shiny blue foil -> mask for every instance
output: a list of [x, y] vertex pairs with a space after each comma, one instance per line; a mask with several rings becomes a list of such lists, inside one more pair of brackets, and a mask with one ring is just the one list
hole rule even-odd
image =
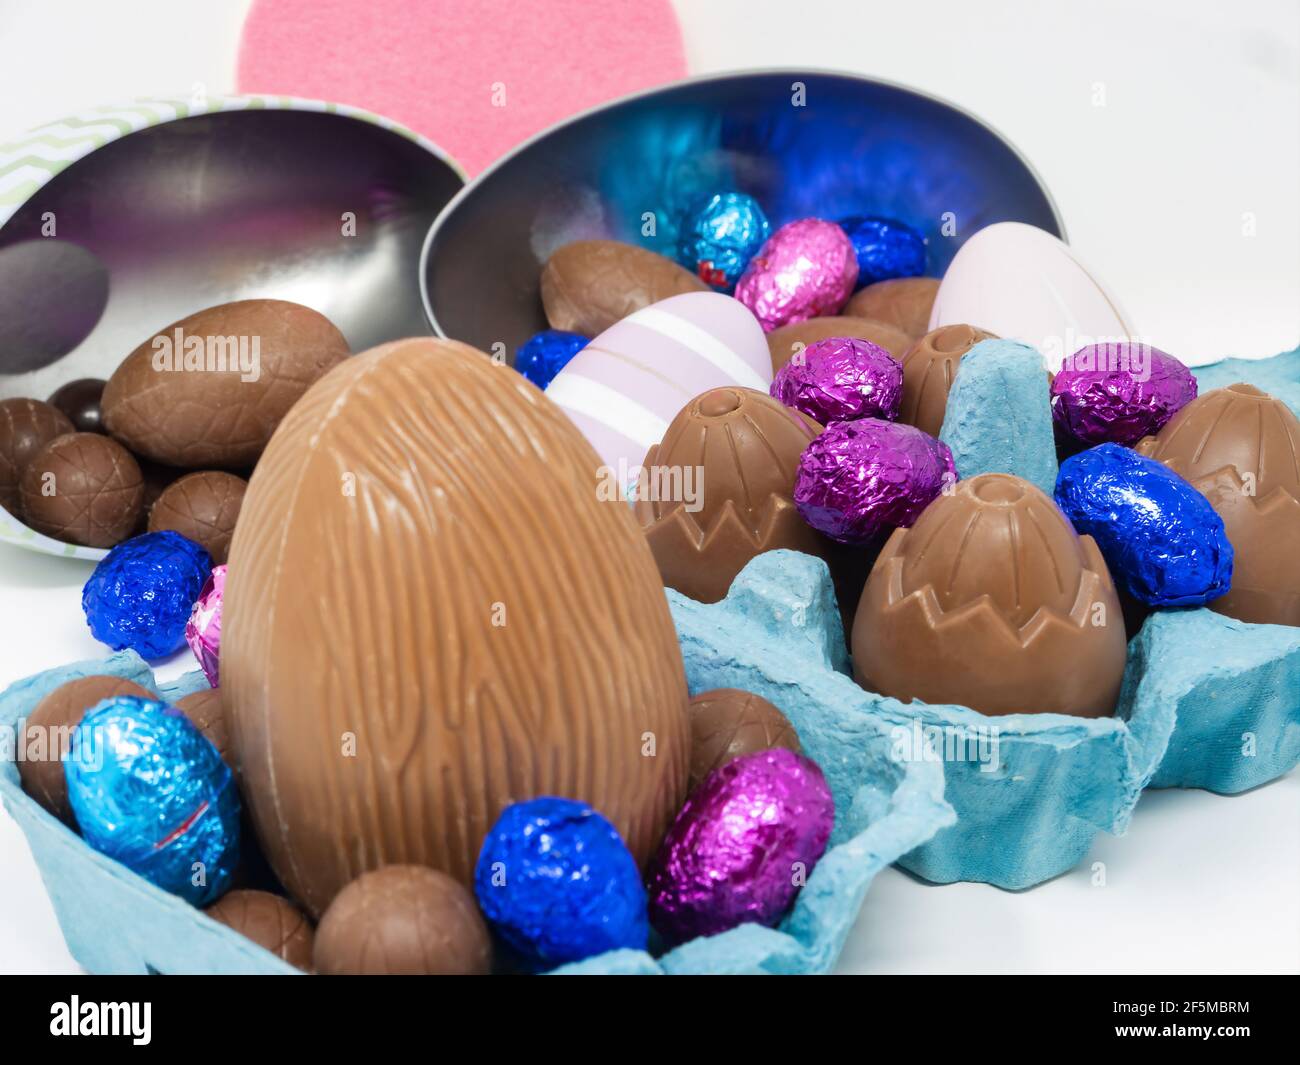
[[475, 891], [483, 913], [495, 932], [535, 968], [542, 969], [622, 948], [645, 950], [648, 936], [647, 898], [637, 865], [614, 826], [589, 805], [569, 798], [542, 797], [508, 806], [485, 838], [475, 871]]
[[86, 843], [159, 887], [200, 907], [216, 899], [229, 887], [239, 854], [240, 821], [238, 792], [231, 771], [217, 751], [182, 712], [159, 701], [130, 695], [103, 700], [88, 712], [73, 733], [71, 751], [64, 764], [70, 804]]
[[687, 218], [681, 228], [680, 262], [713, 288], [724, 292], [733, 288], [753, 256], [760, 250], [770, 233], [769, 222], [758, 202], [751, 196], [738, 192], [720, 192], [712, 195]]
[[535, 334], [516, 350], [514, 367], [539, 388], [544, 390], [559, 371], [581, 350], [589, 343], [590, 338], [575, 333], [559, 330], [547, 329]]
[[174, 532], [166, 531], [137, 536], [114, 547], [98, 564], [83, 589], [82, 607], [94, 638], [116, 650], [132, 649], [146, 659], [163, 658], [184, 646], [184, 626], [213, 566], [209, 553], [198, 544]]
[[859, 267], [858, 287], [884, 280], [925, 275], [926, 269], [926, 246], [924, 238], [915, 230], [900, 221], [879, 217], [856, 217], [843, 220], [840, 224], [853, 244]]
[[1079, 533], [1094, 537], [1115, 581], [1137, 599], [1152, 606], [1200, 606], [1228, 592], [1233, 568], [1233, 548], [1227, 537], [1222, 520], [1202, 493], [1166, 466], [1115, 443], [1105, 443], [1071, 457], [1061, 464], [1054, 499]]

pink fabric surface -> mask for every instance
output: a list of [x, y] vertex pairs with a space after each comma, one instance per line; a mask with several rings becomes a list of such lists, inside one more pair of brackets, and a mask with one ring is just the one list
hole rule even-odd
[[615, 97], [683, 77], [685, 64], [680, 28], [669, 0], [260, 0], [255, 1], [243, 28], [236, 81], [241, 92], [293, 95], [359, 106], [400, 122], [435, 141], [472, 175], [517, 144], [562, 118]]

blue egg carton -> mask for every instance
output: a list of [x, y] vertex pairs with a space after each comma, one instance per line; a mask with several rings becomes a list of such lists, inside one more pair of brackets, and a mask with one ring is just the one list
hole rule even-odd
[[[891, 758], [892, 742], [884, 723], [865, 717], [848, 730], [819, 729], [815, 705], [787, 706], [809, 754], [823, 765], [837, 802], [837, 821], [830, 848], [812, 872], [793, 909], [778, 929], [748, 926], [688, 943], [658, 958], [637, 950], [613, 952], [561, 970], [595, 973], [821, 973], [834, 966], [872, 879], [879, 871], [953, 822], [955, 814], [944, 798], [943, 767], [936, 763], [901, 763]], [[0, 798], [26, 835], [72, 955], [93, 973], [292, 974], [298, 970], [99, 853], [22, 791], [12, 747], [0, 752]], [[756, 642], [749, 631], [732, 635], [718, 631], [680, 598], [674, 605], [693, 691], [709, 686], [713, 659], [725, 654], [729, 665], [726, 683], [748, 688], [763, 676], [758, 662], [780, 653], [784, 632]], [[43, 696], [66, 681], [97, 673], [130, 679], [170, 702], [207, 685], [198, 671], [173, 684], [158, 684], [146, 663], [131, 651], [100, 660], [80, 662], [17, 681], [0, 695], [0, 729], [11, 728], [30, 713]], [[843, 645], [829, 584], [807, 602], [795, 601], [784, 587], [754, 587], [741, 580], [733, 592], [733, 601], [757, 602], [768, 590], [778, 598], [761, 610], [799, 617], [798, 628], [819, 640], [834, 627], [834, 639]]]

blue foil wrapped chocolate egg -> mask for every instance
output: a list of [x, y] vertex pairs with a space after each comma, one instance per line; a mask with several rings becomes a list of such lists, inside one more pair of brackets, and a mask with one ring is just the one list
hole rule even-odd
[[70, 753], [64, 764], [70, 805], [86, 843], [161, 888], [200, 907], [218, 898], [229, 886], [239, 853], [239, 799], [232, 772], [213, 745], [182, 712], [159, 701], [135, 696], [118, 696], [102, 701], [88, 712], [73, 733]]
[[739, 279], [751, 259], [760, 249], [770, 234], [770, 223], [755, 198], [743, 193], [729, 191], [713, 194], [685, 220], [681, 229], [679, 261], [714, 289], [728, 292]]
[[494, 930], [534, 968], [547, 968], [620, 948], [645, 950], [648, 934], [647, 899], [637, 865], [614, 826], [589, 805], [569, 798], [543, 797], [507, 806], [485, 838], [475, 870], [475, 891], [483, 913]]
[[858, 287], [889, 279], [922, 276], [926, 269], [926, 247], [924, 238], [914, 229], [902, 222], [888, 218], [871, 216], [847, 218], [840, 223], [853, 245], [859, 268]]
[[1158, 607], [1202, 605], [1228, 592], [1233, 568], [1233, 549], [1221, 519], [1204, 495], [1166, 466], [1119, 444], [1105, 443], [1073, 456], [1060, 465], [1054, 499], [1079, 533], [1093, 536], [1117, 584], [1143, 603]]
[[82, 607], [94, 638], [116, 650], [132, 649], [148, 660], [170, 655], [185, 644], [185, 626], [213, 565], [210, 554], [202, 546], [171, 530], [144, 534], [117, 545], [99, 562], [83, 589]]
[[539, 388], [544, 390], [569, 361], [590, 342], [590, 338], [580, 334], [561, 330], [547, 329], [535, 334], [516, 350], [514, 368]]

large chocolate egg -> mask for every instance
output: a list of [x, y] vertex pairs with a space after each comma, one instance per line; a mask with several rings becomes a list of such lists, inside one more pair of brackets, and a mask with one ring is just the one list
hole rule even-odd
[[791, 498], [799, 458], [807, 444], [822, 431], [816, 422], [764, 393], [742, 388], [716, 388], [696, 397], [674, 418], [661, 442], [648, 450], [633, 506], [667, 586], [703, 603], [723, 599], [736, 575], [756, 554], [781, 547], [826, 556], [829, 542], [801, 519]]
[[1211, 391], [1187, 403], [1155, 436], [1142, 440], [1136, 450], [1169, 466], [1205, 495], [1222, 519], [1234, 552], [1232, 580], [1229, 592], [1207, 604], [1213, 610], [1246, 622], [1300, 626], [1300, 457], [1300, 421], [1285, 403], [1244, 382]]
[[891, 535], [868, 578], [854, 623], [852, 649], [857, 680], [866, 688], [905, 701], [964, 705], [986, 714], [1053, 712], [1095, 717], [1113, 713], [1125, 664], [1126, 645], [1124, 623], [1112, 579], [1093, 539], [1077, 535], [1049, 497], [1026, 480], [1006, 474], [986, 474], [958, 482], [954, 491], [931, 502], [911, 528], [900, 528]]
[[543, 794], [588, 801], [612, 821], [639, 860], [647, 860], [685, 795], [690, 741], [683, 662], [655, 564], [625, 501], [600, 492], [597, 455], [560, 411], [525, 379], [464, 344], [421, 339], [394, 342], [347, 361], [308, 391], [281, 424], [252, 476], [232, 545], [224, 602], [221, 696], [255, 826], [271, 865], [294, 897], [314, 915], [359, 874], [387, 864], [426, 864], [469, 884], [483, 837], [505, 806]]
[[106, 384], [100, 401], [104, 428], [139, 456], [170, 466], [240, 468], [253, 465], [285, 413], [314, 382], [350, 353], [346, 339], [327, 318], [306, 306], [279, 300], [243, 300], [206, 309], [171, 325], [145, 341], [124, 360]]

